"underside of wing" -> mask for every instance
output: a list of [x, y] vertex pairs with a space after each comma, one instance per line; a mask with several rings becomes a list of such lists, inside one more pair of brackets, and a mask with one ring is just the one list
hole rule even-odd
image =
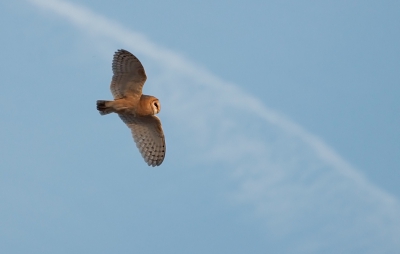
[[157, 116], [153, 116], [135, 117], [134, 115], [126, 114], [119, 114], [120, 117], [124, 122], [131, 130], [133, 138], [142, 156], [146, 162], [150, 166], [159, 166], [163, 161], [165, 157], [166, 149], [164, 134], [161, 126], [161, 122]]
[[110, 88], [113, 95], [115, 99], [122, 98], [129, 95], [142, 95], [142, 88], [147, 78], [145, 71], [141, 63], [134, 55], [127, 51], [122, 49], [115, 52], [112, 65], [113, 75]]

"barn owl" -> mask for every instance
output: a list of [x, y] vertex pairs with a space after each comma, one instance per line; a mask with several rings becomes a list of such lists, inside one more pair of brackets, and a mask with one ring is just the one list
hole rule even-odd
[[165, 141], [160, 119], [155, 115], [160, 112], [161, 106], [159, 100], [152, 96], [142, 94], [142, 88], [147, 78], [145, 71], [140, 61], [134, 55], [127, 51], [122, 49], [115, 52], [112, 65], [113, 75], [110, 87], [114, 99], [113, 101], [97, 100], [97, 109], [102, 116], [111, 113], [117, 113], [122, 120], [130, 129], [134, 140], [143, 158], [149, 166], [159, 166], [164, 160], [166, 150]]

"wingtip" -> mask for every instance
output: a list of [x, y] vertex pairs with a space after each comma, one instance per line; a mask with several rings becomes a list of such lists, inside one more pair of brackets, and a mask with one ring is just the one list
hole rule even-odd
[[160, 166], [162, 164], [163, 160], [160, 161], [156, 160], [149, 160], [151, 161], [147, 161], [148, 166], [155, 167]]

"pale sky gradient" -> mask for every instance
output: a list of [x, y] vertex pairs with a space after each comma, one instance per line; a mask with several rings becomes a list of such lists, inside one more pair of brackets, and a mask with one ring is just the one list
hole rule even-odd
[[[376, 141], [370, 141], [371, 148], [365, 157], [389, 158], [388, 163], [379, 168], [381, 178], [348, 150], [343, 149], [330, 130], [346, 136], [351, 134], [351, 124], [364, 124], [363, 120], [339, 112], [353, 112], [359, 116], [368, 115], [368, 108], [346, 103], [346, 96], [340, 101], [325, 99], [328, 104], [321, 103], [319, 96], [328, 98], [351, 93], [349, 83], [328, 85], [344, 75], [342, 66], [349, 63], [353, 57], [339, 59], [337, 55], [348, 51], [363, 57], [352, 63], [354, 74], [346, 79], [359, 85], [360, 96], [373, 92], [375, 99], [382, 101], [381, 114], [371, 114], [384, 127], [373, 133], [383, 138], [392, 130], [392, 139], [384, 144], [395, 154], [399, 152], [397, 128], [399, 104], [391, 98], [400, 91], [393, 84], [399, 81], [395, 68], [399, 55], [394, 42], [399, 41], [399, 32], [387, 27], [386, 33], [377, 28], [392, 19], [389, 3], [377, 7], [365, 3], [357, 7], [341, 3], [321, 5], [308, 2], [299, 11], [304, 14], [298, 23], [311, 24], [323, 20], [331, 32], [345, 36], [349, 26], [360, 33], [358, 37], [337, 37], [337, 43], [328, 42], [316, 25], [301, 26], [313, 39], [306, 39], [293, 28], [297, 23], [271, 12], [270, 8], [281, 10], [284, 17], [299, 4], [291, 2], [284, 6], [276, 2], [261, 6], [255, 2], [244, 10], [237, 4], [226, 4], [233, 8], [224, 12], [218, 4], [209, 6], [215, 25], [227, 33], [227, 39], [203, 31], [207, 24], [196, 13], [208, 10], [197, 5], [183, 5], [181, 10], [168, 18], [178, 44], [188, 44], [186, 36], [181, 36], [187, 25], [181, 24], [178, 30], [172, 24], [185, 16], [191, 26], [192, 38], [206, 33], [208, 40], [189, 43], [188, 47], [169, 46], [172, 37], [153, 36], [158, 30], [125, 14], [128, 3], [109, 8], [84, 1], [79, 6], [71, 2], [43, 0], [3, 4], [15, 29], [4, 29], [9, 46], [20, 50], [6, 50], [2, 65], [8, 72], [5, 84], [21, 84], [6, 87], [1, 103], [8, 109], [3, 114], [5, 132], [2, 136], [5, 159], [2, 163], [2, 199], [7, 205], [2, 214], [4, 227], [1, 233], [8, 253], [30, 252], [37, 253], [50, 252], [106, 253], [111, 252], [222, 253], [392, 253], [400, 247], [400, 221], [399, 190], [393, 185], [399, 181], [385, 175], [400, 176], [391, 172], [399, 166], [397, 157], [383, 156], [372, 148]], [[160, 115], [167, 137], [167, 158], [161, 168], [148, 169], [141, 159], [126, 128], [116, 117], [100, 117], [95, 111], [94, 100], [111, 98], [108, 88], [112, 53], [119, 48], [124, 48], [137, 55], [144, 65], [149, 78], [144, 91], [160, 98], [163, 110]], [[372, 18], [361, 16], [368, 10], [387, 10], [375, 20], [376, 31], [391, 39], [384, 47], [373, 35], [374, 44], [364, 43], [365, 51], [355, 49], [351, 40], [363, 40], [364, 24], [357, 21]], [[251, 41], [235, 41], [236, 34], [247, 34], [250, 27], [276, 51], [270, 51]], [[249, 15], [249, 23], [226, 24], [226, 31], [221, 24], [232, 13]], [[385, 57], [385, 71], [364, 72], [381, 61], [375, 57], [379, 48], [381, 58]], [[151, 17], [161, 6], [150, 8], [147, 3], [137, 2], [135, 8], [148, 11]], [[324, 110], [333, 120], [320, 126], [321, 130], [313, 131], [319, 125], [307, 123], [327, 121], [316, 110]], [[295, 39], [305, 49], [296, 53], [293, 46], [280, 36]], [[367, 141], [374, 126], [361, 128], [353, 136], [362, 135]], [[347, 9], [356, 10], [353, 22], [345, 23]], [[298, 112], [296, 108], [314, 104], [315, 109]], [[243, 78], [261, 67], [258, 78], [255, 74], [246, 82]], [[316, 91], [311, 92], [314, 82], [325, 80]], [[308, 13], [329, 12], [331, 19]], [[237, 57], [227, 57], [226, 53], [241, 44], [241, 49], [230, 52]], [[373, 84], [384, 73], [386, 83]], [[27, 59], [23, 63], [23, 76], [17, 63], [21, 59]], [[28, 106], [11, 99], [16, 97], [29, 102]], [[269, 55], [258, 63], [257, 53]], [[214, 51], [212, 45], [219, 43], [226, 45]], [[314, 41], [326, 42], [319, 48], [313, 46]], [[190, 17], [181, 14], [190, 11], [197, 15]], [[287, 100], [295, 95], [304, 101]], [[157, 16], [160, 24], [164, 24], [163, 15]], [[246, 51], [249, 58], [237, 58]], [[358, 150], [365, 151], [365, 146], [360, 142]], [[332, 127], [334, 121], [341, 121], [340, 126]], [[121, 10], [121, 15], [115, 16], [115, 9]], [[323, 140], [331, 140], [336, 149]], [[348, 146], [354, 146], [354, 141], [348, 139]], [[251, 24], [255, 20], [261, 24], [257, 27]], [[369, 82], [360, 77], [370, 75]], [[295, 69], [293, 63], [299, 63], [304, 62]], [[216, 68], [216, 62], [226, 67]], [[275, 87], [286, 87], [281, 92]], [[207, 41], [210, 49], [203, 48]], [[344, 102], [346, 111], [341, 111]]]

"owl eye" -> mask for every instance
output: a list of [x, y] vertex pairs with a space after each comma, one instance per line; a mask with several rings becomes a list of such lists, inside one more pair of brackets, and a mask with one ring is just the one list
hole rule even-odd
[[157, 103], [154, 103], [154, 105], [158, 110], [159, 108], [159, 107]]

